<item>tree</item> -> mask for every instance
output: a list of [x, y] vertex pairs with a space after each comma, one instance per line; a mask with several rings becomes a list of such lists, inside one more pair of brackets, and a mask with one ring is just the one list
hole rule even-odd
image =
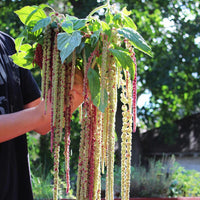
[[127, 9], [133, 11], [132, 15], [141, 35], [148, 41], [152, 48], [154, 55], [152, 59], [150, 59], [141, 54], [137, 57], [138, 63], [138, 74], [139, 88], [138, 95], [142, 94], [143, 92], [148, 91], [152, 94], [148, 107], [143, 107], [138, 111], [138, 115], [144, 122], [148, 128], [158, 127], [158, 126], [169, 123], [175, 120], [199, 111], [200, 101], [200, 87], [199, 83], [200, 69], [200, 44], [198, 39], [200, 35], [199, 13], [200, 13], [199, 1], [195, 0], [185, 0], [181, 1], [175, 0], [170, 1], [154, 0], [153, 1], [147, 0], [138, 1], [128, 0], [115, 0], [122, 6], [127, 6]]

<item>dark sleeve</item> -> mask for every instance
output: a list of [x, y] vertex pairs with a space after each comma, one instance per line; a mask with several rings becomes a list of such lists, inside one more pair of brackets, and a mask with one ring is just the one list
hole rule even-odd
[[25, 105], [35, 100], [41, 96], [39, 88], [37, 84], [30, 71], [26, 69], [22, 68], [20, 68], [21, 87], [22, 94], [23, 98], [24, 104]]
[[5, 33], [0, 31], [0, 44], [1, 48], [5, 48], [4, 49], [8, 55], [14, 55], [12, 54], [16, 53], [14, 39], [12, 37]]

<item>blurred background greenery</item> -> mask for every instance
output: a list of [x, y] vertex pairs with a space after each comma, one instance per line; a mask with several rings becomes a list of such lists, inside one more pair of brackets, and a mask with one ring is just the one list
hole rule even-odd
[[[114, 0], [110, 3], [115, 3], [118, 8], [126, 6], [128, 10], [132, 11], [131, 16], [138, 27], [138, 31], [152, 48], [153, 57], [151, 58], [136, 50], [136, 55], [138, 67], [138, 122], [137, 126], [140, 132], [158, 127], [164, 127], [172, 123], [176, 120], [200, 111], [200, 86], [199, 82], [200, 70], [200, 5], [199, 0], [137, 0]], [[0, 0], [0, 24], [1, 30], [16, 38], [19, 34], [23, 27], [20, 21], [14, 12], [26, 5], [38, 5], [42, 3], [46, 3], [53, 7], [56, 11], [66, 14], [74, 15], [80, 18], [86, 17], [92, 9], [106, 2], [102, 0], [11, 0]], [[36, 198], [50, 198], [52, 190], [52, 169], [53, 163], [51, 153], [49, 149], [50, 145], [50, 134], [40, 137], [31, 131], [28, 138], [29, 144], [30, 160], [34, 193]], [[70, 161], [72, 194], [75, 189], [79, 143], [79, 137], [80, 127], [78, 115], [78, 110], [73, 115], [71, 139], [71, 159]], [[172, 179], [178, 181], [168, 185], [171, 190], [171, 196], [178, 195], [183, 188], [188, 188], [183, 185], [179, 186], [181, 177], [176, 170], [177, 178]], [[61, 167], [60, 171], [61, 177], [61, 187], [64, 186], [64, 157], [61, 155]], [[36, 68], [31, 70], [40, 87], [40, 70]], [[164, 134], [168, 141], [173, 138], [173, 135], [169, 134]], [[186, 172], [182, 169], [182, 178], [191, 172]], [[65, 196], [64, 189], [61, 188], [60, 197]], [[200, 194], [198, 190], [195, 194]], [[118, 132], [118, 140], [120, 140]]]

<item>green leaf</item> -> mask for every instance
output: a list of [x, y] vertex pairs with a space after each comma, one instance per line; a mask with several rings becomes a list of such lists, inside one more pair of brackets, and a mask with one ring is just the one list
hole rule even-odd
[[27, 6], [26, 6], [14, 12], [18, 15], [18, 16], [23, 24], [25, 24], [26, 21], [28, 16], [30, 15], [28, 14], [30, 14], [35, 10], [37, 9], [35, 7]]
[[114, 16], [113, 20], [115, 23], [115, 25], [121, 24], [122, 17], [121, 13], [116, 13]]
[[91, 45], [93, 48], [96, 44], [98, 42], [101, 30], [97, 30], [99, 31], [95, 31], [91, 36]]
[[21, 44], [20, 51], [27, 52], [33, 47], [29, 44], [23, 44], [22, 46]]
[[11, 59], [12, 57], [14, 63], [19, 66], [23, 68], [30, 69], [34, 68], [33, 67], [32, 63], [27, 60], [26, 57], [28, 54], [27, 52], [18, 52], [20, 53], [16, 53], [11, 56]]
[[124, 15], [123, 17], [124, 19], [124, 27], [128, 26], [129, 27], [135, 30], [137, 30], [137, 27], [133, 21], [130, 17]]
[[44, 18], [38, 21], [35, 25], [32, 30], [32, 32], [34, 32], [40, 29], [44, 28], [50, 24], [51, 20], [51, 18], [49, 17], [45, 17], [47, 18]]
[[72, 53], [75, 48], [79, 46], [81, 42], [82, 36], [80, 33], [80, 31], [76, 31], [71, 34], [73, 35], [71, 35], [67, 33], [59, 33], [58, 36], [57, 40], [58, 46], [59, 51], [60, 49], [60, 55], [62, 63], [63, 63], [68, 56]]
[[89, 85], [91, 96], [92, 101], [93, 101], [100, 91], [100, 82], [98, 74], [94, 69], [90, 68], [89, 69], [87, 74], [88, 82], [89, 80]]
[[102, 30], [105, 31], [109, 31], [110, 29], [109, 25], [105, 22], [103, 21], [101, 21]]
[[101, 24], [103, 32], [104, 32], [108, 35], [110, 36], [111, 34], [111, 28], [110, 27], [106, 22], [102, 21], [101, 20]]
[[39, 8], [44, 9], [44, 8], [48, 8], [52, 9], [49, 5], [45, 4], [41, 4], [40, 3]]
[[118, 60], [122, 67], [123, 68], [127, 70], [128, 69], [131, 76], [131, 79], [133, 79], [135, 75], [135, 65], [132, 59], [129, 54], [124, 51], [116, 49], [109, 49], [109, 50], [116, 59]]
[[105, 20], [107, 24], [108, 24], [112, 23], [113, 19], [113, 16], [110, 12], [109, 10], [108, 12], [106, 12], [105, 16]]
[[152, 56], [151, 49], [147, 44], [143, 38], [138, 32], [133, 29], [126, 27], [125, 28], [119, 29], [118, 28], [118, 33], [122, 35], [126, 38], [129, 39], [134, 47], [150, 56]]
[[97, 31], [102, 28], [100, 21], [97, 20], [93, 21], [91, 20], [90, 22], [92, 23], [89, 23], [89, 27], [90, 31], [94, 31], [93, 32]]
[[78, 20], [78, 18], [77, 17], [66, 14], [66, 19], [65, 17], [66, 21]]
[[15, 46], [17, 53], [19, 51], [22, 43], [25, 37], [27, 37], [27, 29], [25, 28], [15, 40]]
[[73, 28], [74, 30], [78, 30], [85, 26], [85, 23], [89, 20], [83, 19], [74, 19], [76, 20], [71, 20], [73, 24]]
[[70, 21], [66, 21], [64, 22], [63, 22], [61, 26], [64, 31], [68, 33], [72, 33], [73, 31], [73, 23]]
[[44, 18], [46, 18], [46, 14], [45, 13], [42, 9], [43, 8], [39, 8], [36, 6], [26, 6], [24, 7], [19, 10], [15, 11], [15, 12], [18, 16], [22, 22], [24, 24], [28, 26], [34, 26], [37, 22], [38, 21]]
[[[92, 98], [93, 104], [97, 107], [98, 107], [101, 112], [105, 112], [105, 108], [107, 107], [108, 95], [106, 89], [100, 91], [100, 82], [98, 73], [93, 69], [91, 68], [89, 68], [87, 76], [89, 82], [89, 86], [91, 95], [91, 100]], [[104, 98], [101, 97], [104, 96]], [[103, 98], [103, 102], [102, 100]]]
[[28, 16], [25, 22], [25, 25], [30, 26], [34, 26], [38, 21], [47, 17], [45, 13], [42, 9], [36, 9], [32, 11]]
[[122, 10], [122, 13], [127, 16], [131, 15], [132, 13], [132, 11], [128, 11], [127, 8], [128, 7], [124, 7]]

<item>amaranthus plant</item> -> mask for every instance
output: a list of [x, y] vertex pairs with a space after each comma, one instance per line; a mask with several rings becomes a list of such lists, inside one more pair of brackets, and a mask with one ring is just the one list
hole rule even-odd
[[[81, 107], [81, 126], [78, 170], [77, 187], [76, 196], [77, 200], [95, 200], [101, 198], [101, 173], [107, 172], [106, 181], [106, 199], [110, 200], [114, 198], [114, 190], [113, 192], [114, 178], [113, 174], [114, 164], [115, 126], [115, 117], [117, 106], [117, 96], [118, 88], [121, 88], [121, 96], [123, 116], [122, 139], [122, 149], [121, 198], [125, 200], [129, 199], [130, 177], [131, 149], [132, 134], [135, 130], [136, 126], [136, 83], [137, 79], [135, 49], [137, 49], [151, 56], [151, 49], [139, 33], [135, 24], [129, 16], [132, 13], [125, 8], [118, 10], [108, 2], [107, 4], [97, 8], [90, 13], [85, 19], [79, 19], [73, 16], [65, 15], [56, 12], [47, 5], [31, 6], [26, 6], [16, 12], [20, 19], [25, 25], [24, 29], [16, 40], [16, 45], [17, 53], [12, 56], [15, 63], [22, 67], [31, 68], [33, 65], [41, 67], [42, 81], [42, 97], [47, 101], [48, 97], [52, 103], [51, 144], [51, 149], [54, 153], [54, 200], [58, 199], [59, 157], [61, 140], [65, 140], [65, 155], [67, 190], [68, 193], [70, 187], [69, 166], [70, 125], [71, 115], [71, 100], [70, 91], [73, 86], [76, 70], [81, 70], [83, 73], [83, 91], [84, 101]], [[105, 9], [105, 16], [103, 20], [93, 16], [100, 9]], [[50, 96], [47, 94], [50, 90]]]

